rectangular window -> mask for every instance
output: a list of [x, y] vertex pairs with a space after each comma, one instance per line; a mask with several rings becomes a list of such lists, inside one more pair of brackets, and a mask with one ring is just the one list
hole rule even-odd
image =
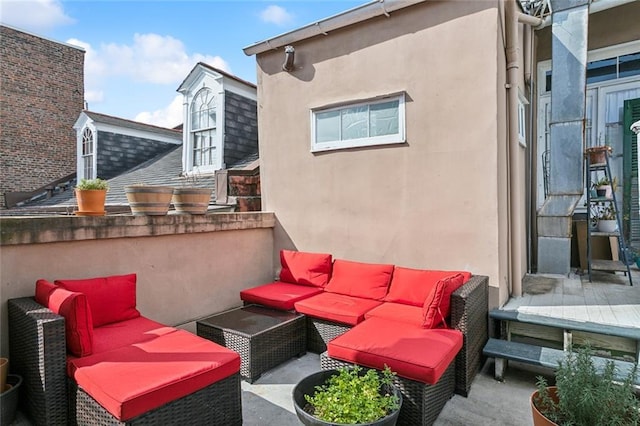
[[405, 123], [404, 94], [402, 94], [336, 107], [324, 108], [312, 110], [312, 141], [311, 152], [375, 145], [405, 143]]

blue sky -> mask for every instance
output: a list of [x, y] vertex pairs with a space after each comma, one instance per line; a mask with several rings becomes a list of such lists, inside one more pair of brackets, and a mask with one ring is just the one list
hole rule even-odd
[[183, 1], [161, 0], [132, 1], [128, 0], [75, 0], [71, 1], [49, 0], [0, 0], [0, 22], [57, 41], [80, 46], [85, 49], [85, 97], [90, 110], [129, 119], [172, 128], [182, 121], [182, 103], [176, 89], [197, 62], [202, 61], [251, 82], [256, 82], [255, 56], [245, 56], [242, 48], [365, 3], [367, 0], [352, 1], [348, 0], [244, 1], [187, 0]]

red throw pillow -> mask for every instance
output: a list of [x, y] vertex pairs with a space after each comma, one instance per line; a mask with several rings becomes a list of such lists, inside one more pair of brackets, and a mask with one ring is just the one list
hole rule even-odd
[[415, 306], [423, 306], [425, 300], [437, 283], [440, 278], [434, 277], [433, 271], [427, 270], [421, 270], [399, 267], [394, 268], [393, 276], [390, 285], [389, 291], [385, 298], [385, 302], [400, 303]]
[[449, 284], [450, 278], [445, 278], [438, 281], [432, 289], [431, 293], [428, 295], [424, 302], [422, 313], [423, 313], [423, 328], [434, 328], [445, 321], [446, 316], [442, 313], [440, 305], [447, 285]]
[[319, 287], [324, 287], [329, 280], [332, 267], [332, 255], [323, 253], [315, 253], [281, 250], [280, 255], [281, 264], [280, 281], [296, 284]]
[[74, 280], [56, 280], [55, 283], [70, 291], [80, 292], [85, 294], [91, 307], [94, 327], [99, 327], [103, 325], [135, 318], [139, 317], [140, 313], [136, 308], [136, 274], [123, 275]]
[[38, 280], [36, 283], [36, 301], [40, 304], [48, 308], [55, 313], [65, 317], [65, 323], [66, 343], [68, 351], [75, 356], [80, 357], [91, 355], [93, 346], [93, 326], [90, 307], [85, 294], [68, 291], [45, 280]]
[[331, 279], [325, 288], [325, 291], [346, 295], [376, 300], [383, 300], [387, 292], [393, 269], [393, 265], [361, 263], [343, 260], [336, 260], [333, 266], [333, 270]]

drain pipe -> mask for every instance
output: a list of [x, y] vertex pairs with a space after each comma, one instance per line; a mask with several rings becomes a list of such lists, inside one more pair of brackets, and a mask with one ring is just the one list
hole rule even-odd
[[512, 296], [518, 297], [522, 295], [522, 279], [524, 275], [522, 261], [524, 241], [523, 237], [525, 210], [523, 204], [517, 201], [524, 188], [522, 180], [522, 174], [518, 161], [521, 148], [519, 143], [518, 126], [518, 96], [519, 74], [519, 46], [518, 27], [520, 22], [529, 25], [538, 26], [542, 24], [543, 20], [519, 12], [515, 0], [506, 0], [505, 5], [506, 23], [505, 27], [506, 37], [507, 87], [508, 105], [508, 153], [509, 159], [508, 164], [509, 184], [508, 188], [510, 247], [511, 268], [509, 278], [512, 284]]

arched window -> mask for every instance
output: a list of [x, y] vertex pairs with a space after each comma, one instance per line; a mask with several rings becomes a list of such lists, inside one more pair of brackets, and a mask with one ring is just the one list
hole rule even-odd
[[193, 167], [212, 166], [216, 164], [217, 160], [216, 142], [217, 138], [216, 127], [216, 108], [217, 100], [215, 95], [211, 89], [205, 87], [198, 92], [192, 101], [191, 110], [192, 153]]
[[82, 137], [82, 163], [83, 177], [87, 179], [91, 179], [95, 178], [94, 160], [95, 152], [94, 133], [90, 128], [86, 127], [83, 132]]

